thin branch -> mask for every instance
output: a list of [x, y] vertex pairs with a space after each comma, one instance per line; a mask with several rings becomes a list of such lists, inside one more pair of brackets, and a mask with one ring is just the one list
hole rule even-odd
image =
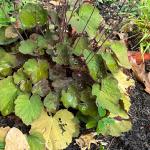
[[[115, 28], [116, 30], [116, 28], [119, 29], [120, 22], [118, 25], [117, 23], [117, 27], [116, 25], [114, 29], [113, 27], [113, 29], [110, 33], [105, 39], [102, 43], [97, 49], [99, 50], [101, 47], [102, 49], [102, 47], [112, 34], [113, 34]], [[88, 64], [94, 57], [97, 53], [98, 52], [95, 52], [92, 57], [91, 57], [87, 63]], [[87, 61], [87, 59], [88, 59], [91, 54], [92, 56], [92, 51], [87, 58], [84, 60]], [[123, 17], [122, 19], [119, 21], [122, 21]]]
[[[83, 34], [92, 16], [95, 10], [96, 6], [94, 4], [94, 7], [85, 25], [85, 26], [82, 31], [81, 34]], [[74, 47], [72, 48], [76, 48], [77, 45], [80, 39], [80, 37], [79, 37]]]
[[76, 1], [73, 8], [70, 16], [66, 24], [70, 24], [69, 23], [72, 17], [77, 4], [79, 0], [76, 0]]
[[[119, 22], [112, 30], [102, 43], [98, 48], [99, 50], [108, 39], [112, 34], [114, 30], [114, 29], [118, 28], [118, 27], [120, 23], [121, 21], [122, 23], [123, 18], [120, 19], [122, 20], [119, 20]], [[120, 8], [117, 13], [118, 15], [119, 13], [123, 7], [125, 3], [125, 0], [124, 0]], [[91, 58], [87, 63], [88, 64], [93, 58], [96, 54], [98, 52], [94, 53], [94, 54]], [[87, 60], [90, 56], [91, 54], [92, 56], [92, 51], [87, 57], [85, 60], [86, 62]], [[103, 35], [99, 38], [101, 39]], [[100, 40], [99, 39], [99, 41], [100, 41]]]

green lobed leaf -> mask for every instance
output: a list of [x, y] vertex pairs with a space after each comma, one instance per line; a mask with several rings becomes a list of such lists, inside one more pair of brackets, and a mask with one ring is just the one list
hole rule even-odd
[[29, 39], [28, 40], [22, 41], [20, 43], [19, 51], [23, 54], [33, 54], [33, 53], [37, 47], [37, 44], [33, 41]]
[[94, 117], [98, 115], [98, 113], [95, 99], [92, 95], [92, 92], [90, 87], [88, 87], [86, 88], [80, 92], [79, 91], [80, 97], [80, 101], [78, 107], [78, 108], [83, 115], [90, 116]]
[[5, 78], [2, 80], [0, 80], [0, 110], [3, 116], [5, 116], [13, 112], [14, 110], [14, 100], [15, 100], [17, 96], [18, 90], [14, 83], [13, 84], [13, 80], [12, 76], [8, 76], [10, 77]]
[[40, 133], [36, 133], [32, 132], [31, 134], [27, 136], [27, 140], [29, 144], [30, 148], [30, 150], [45, 150], [45, 140], [41, 134]]
[[14, 83], [18, 85], [22, 82], [20, 81], [26, 80], [27, 77], [23, 71], [23, 68], [21, 68], [16, 71], [18, 72], [14, 72], [13, 76], [14, 82]]
[[87, 49], [88, 49], [88, 44], [89, 46], [88, 39], [87, 37], [78, 37], [75, 42], [73, 46], [73, 54], [77, 55], [78, 56], [82, 55], [84, 50]]
[[117, 73], [119, 69], [118, 65], [116, 61], [112, 55], [112, 54], [108, 52], [105, 52], [101, 53], [101, 55], [106, 64], [106, 65], [111, 72], [113, 73]]
[[28, 62], [27, 60], [23, 66], [24, 70], [23, 70], [30, 78], [34, 84], [35, 83], [36, 83], [41, 80], [49, 78], [48, 77], [48, 62], [45, 60], [39, 60], [33, 59], [29, 59]]
[[59, 106], [59, 95], [57, 93], [51, 92], [44, 98], [44, 106], [45, 106], [47, 111], [50, 113], [55, 113], [57, 110]]
[[62, 94], [61, 99], [61, 101], [66, 108], [72, 107], [73, 108], [77, 108], [79, 99], [77, 89], [75, 87], [71, 86], [69, 86], [67, 90], [67, 91], [62, 90], [61, 96]]
[[4, 51], [4, 49], [0, 48], [0, 76], [5, 77], [9, 75], [11, 75], [12, 71], [12, 67], [13, 68], [16, 66], [17, 62], [16, 57], [13, 55]]
[[106, 117], [108, 118], [104, 118], [98, 122], [97, 132], [102, 134], [106, 136], [107, 135], [116, 136], [116, 137], [120, 136], [122, 132], [126, 132], [130, 130], [132, 126], [131, 122], [127, 120], [125, 120], [119, 121], [112, 118]]
[[31, 35], [30, 34], [30, 38], [26, 40], [20, 42], [20, 44], [19, 51], [23, 54], [38, 55], [44, 55], [45, 50], [43, 49], [46, 49], [48, 47], [48, 43], [46, 39], [42, 36], [38, 34], [34, 33]]
[[19, 18], [23, 27], [28, 28], [32, 28], [36, 26], [37, 25], [42, 25], [46, 24], [48, 15], [46, 10], [44, 10], [42, 6], [39, 4], [27, 3], [20, 12], [19, 14]]
[[96, 54], [93, 52], [89, 50], [84, 50], [83, 54], [84, 56], [84, 58], [86, 61], [87, 66], [89, 70], [89, 72], [91, 76], [95, 81], [99, 81], [104, 77], [105, 71], [105, 70], [102, 57], [101, 56]]
[[[85, 30], [88, 34], [90, 38], [94, 38], [98, 29], [98, 28], [100, 24], [103, 19], [99, 12], [99, 10], [97, 8], [90, 4], [85, 3], [80, 6], [82, 7], [80, 7], [78, 12], [74, 12], [69, 22], [72, 26], [72, 27], [76, 27], [75, 28], [80, 34], [85, 28]], [[68, 10], [67, 15], [68, 21], [70, 17], [72, 12]]]
[[47, 40], [42, 36], [40, 35], [38, 35], [36, 41], [37, 44], [40, 49], [45, 48], [47, 48], [48, 44]]
[[98, 108], [98, 112], [100, 117], [104, 117], [106, 114], [106, 110], [99, 106]]
[[23, 122], [27, 125], [29, 125], [40, 116], [41, 112], [43, 108], [42, 102], [41, 101], [40, 96], [36, 95], [32, 95], [31, 97], [27, 94], [21, 94], [23, 95], [19, 95], [15, 101], [15, 114], [22, 119]]
[[27, 75], [23, 72], [23, 68], [21, 68], [17, 70], [18, 71], [13, 74], [14, 83], [19, 86], [21, 91], [26, 92], [31, 92], [32, 87], [32, 83], [29, 79], [28, 81]]
[[79, 111], [78, 111], [76, 116], [77, 116], [78, 119], [86, 124], [86, 128], [88, 129], [97, 127], [97, 124], [99, 120], [99, 116], [95, 116], [95, 117], [84, 115]]
[[119, 66], [120, 64], [123, 68], [124, 67], [128, 69], [131, 69], [131, 65], [129, 61], [127, 52], [127, 50], [128, 52], [127, 47], [124, 42], [120, 41], [113, 41], [111, 44], [111, 48], [112, 50], [115, 54], [118, 60]]
[[56, 54], [55, 55], [57, 56], [52, 57], [53, 61], [60, 65], [68, 65], [69, 63], [70, 51], [71, 51], [67, 43], [59, 43], [57, 44], [56, 45]]
[[97, 98], [96, 100], [98, 104], [98, 106], [102, 107], [102, 108], [107, 110], [117, 116], [120, 116], [126, 119], [128, 119], [129, 118], [127, 114], [125, 112], [121, 106], [119, 102], [121, 98], [121, 94], [119, 89], [118, 86], [117, 80], [116, 80], [111, 76], [109, 76], [103, 79], [101, 85], [102, 83], [101, 89], [99, 84], [94, 84], [92, 90], [92, 94], [96, 96]]

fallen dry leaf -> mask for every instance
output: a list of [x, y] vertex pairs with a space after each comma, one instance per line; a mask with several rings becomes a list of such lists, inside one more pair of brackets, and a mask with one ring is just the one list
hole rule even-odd
[[5, 146], [5, 150], [27, 150], [31, 149], [29, 147], [29, 145], [25, 136], [20, 130], [14, 127], [10, 129], [7, 134], [5, 140], [6, 145]]
[[0, 130], [0, 140], [1, 142], [6, 140], [5, 139], [5, 138], [7, 134], [10, 129], [10, 127], [3, 127], [5, 128], [1, 127]]
[[131, 57], [130, 60], [131, 66], [132, 64], [132, 69], [134, 73], [138, 80], [142, 82], [143, 84], [144, 82], [145, 87], [145, 91], [149, 93], [150, 95], [150, 72], [147, 73], [145, 69], [145, 64], [144, 63], [138, 64], [137, 63], [135, 59]]
[[133, 58], [136, 62], [137, 65], [138, 63], [138, 65], [142, 63], [147, 60], [147, 61], [150, 60], [150, 53], [144, 53], [142, 56], [141, 52], [132, 51], [128, 51], [128, 56], [129, 60], [131, 60], [132, 62]]
[[76, 143], [77, 143], [81, 150], [86, 150], [86, 149], [90, 150], [91, 144], [96, 144], [97, 145], [99, 141], [100, 140], [96, 140], [94, 137], [97, 135], [96, 132], [92, 132], [84, 135], [81, 135], [77, 140], [76, 138]]

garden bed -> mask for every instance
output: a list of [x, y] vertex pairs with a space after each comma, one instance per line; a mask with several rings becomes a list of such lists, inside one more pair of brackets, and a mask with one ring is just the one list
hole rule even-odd
[[[140, 36], [136, 42], [134, 38], [128, 38], [135, 34], [132, 32], [128, 32], [127, 39], [123, 39], [122, 45], [119, 34], [124, 21], [128, 17], [126, 8], [132, 7], [126, 2], [125, 6], [121, 0], [113, 4], [99, 3], [96, 5], [105, 21], [104, 25], [108, 26], [104, 37], [112, 33], [108, 38], [108, 44], [103, 50], [103, 40], [102, 45], [98, 45], [100, 41], [96, 39], [95, 30], [99, 26], [96, 24], [96, 28], [93, 28], [92, 32], [85, 27], [81, 26], [82, 30], [80, 32], [80, 25], [76, 24], [75, 21], [80, 21], [91, 29], [93, 27], [87, 23], [89, 19], [84, 22], [82, 15], [87, 17], [85, 11], [81, 12], [81, 16], [71, 17], [65, 22], [64, 16], [54, 17], [56, 14], [49, 14], [49, 18], [43, 17], [39, 18], [42, 27], [37, 26], [37, 22], [31, 19], [30, 30], [22, 30], [21, 34], [22, 42], [17, 36], [15, 43], [1, 46], [9, 52], [9, 48], [17, 58], [18, 64], [2, 77], [1, 82], [1, 86], [5, 83], [9, 85], [8, 80], [10, 81], [10, 89], [18, 90], [18, 98], [14, 101], [13, 109], [8, 112], [1, 108], [0, 121], [0, 127], [15, 127], [28, 137], [29, 144], [34, 150], [35, 144], [33, 139], [46, 140], [45, 148], [48, 140], [53, 141], [52, 147], [57, 145], [51, 136], [49, 140], [47, 139], [44, 132], [42, 137], [32, 135], [32, 131], [36, 130], [42, 133], [41, 126], [46, 124], [45, 119], [39, 117], [39, 111], [46, 118], [55, 130], [58, 129], [63, 131], [59, 133], [63, 138], [63, 132], [66, 132], [69, 138], [63, 143], [57, 138], [59, 144], [65, 148], [73, 137], [73, 142], [64, 150], [80, 150], [82, 146], [80, 146], [82, 139], [78, 144], [79, 137], [86, 135], [90, 135], [89, 144], [89, 149], [94, 150], [149, 150], [150, 146], [150, 95], [145, 91], [145, 87], [135, 76], [131, 68], [127, 56], [126, 58], [127, 66], [122, 61], [116, 51], [117, 47], [111, 47], [114, 43], [119, 44], [126, 50], [139, 51], [139, 44]], [[113, 95], [117, 102], [117, 107], [114, 105], [114, 110], [106, 106], [104, 101], [99, 97], [98, 93], [103, 94], [103, 86], [106, 91], [106, 94], [104, 90], [104, 96], [112, 94], [110, 90], [112, 85], [116, 88]], [[27, 105], [26, 112], [30, 107], [30, 112], [34, 113], [33, 108], [33, 104], [29, 105], [28, 101], [32, 101], [35, 97], [37, 108], [35, 114], [27, 117], [21, 112], [24, 108], [20, 102], [24, 100], [24, 104]], [[110, 132], [111, 135], [115, 135], [119, 137], [108, 136], [107, 130], [114, 129], [111, 125], [112, 122], [127, 122], [125, 127], [120, 129], [120, 132]], [[94, 13], [99, 17], [98, 13], [90, 10], [95, 10], [94, 6], [89, 1], [86, 1], [83, 8]], [[124, 82], [129, 85], [119, 88], [119, 75], [120, 71], [124, 78]], [[150, 72], [150, 61], [144, 61], [146, 73]], [[43, 16], [46, 14], [45, 10], [33, 3], [33, 7], [38, 8]], [[46, 30], [42, 30], [46, 25], [46, 18], [52, 26], [46, 28]], [[57, 6], [58, 12], [67, 11], [59, 9], [60, 3], [52, 2]], [[110, 128], [100, 123], [106, 120], [106, 125], [108, 120], [110, 124]], [[94, 53], [98, 48], [102, 48], [103, 52], [98, 54]], [[107, 61], [105, 53], [108, 55], [114, 65]], [[92, 137], [92, 134], [95, 133], [95, 128], [100, 134]], [[69, 125], [74, 128], [69, 136]], [[94, 57], [94, 62], [90, 67], [89, 63]], [[89, 35], [89, 45], [87, 46], [86, 39]], [[102, 73], [97, 65], [102, 64]], [[130, 88], [135, 80], [135, 89]], [[11, 30], [12, 36], [16, 36], [16, 32]], [[70, 94], [74, 99], [71, 103], [69, 98]], [[43, 1], [44, 7], [47, 7], [47, 1]], [[21, 27], [18, 27], [18, 22], [15, 22], [15, 26], [21, 30]], [[19, 14], [24, 20], [24, 12]], [[131, 99], [131, 106], [129, 110], [130, 102], [124, 101]], [[52, 107], [50, 102], [51, 98], [54, 101]], [[38, 126], [40, 123], [39, 118], [42, 119], [42, 125]], [[47, 33], [47, 28], [54, 31]], [[80, 36], [85, 38], [83, 38], [80, 46]], [[132, 129], [127, 133], [131, 126], [130, 120], [132, 124]], [[82, 106], [90, 105], [86, 109]], [[28, 26], [27, 19], [24, 25]], [[93, 64], [96, 70], [92, 71]], [[31, 10], [25, 9], [25, 13]], [[123, 8], [122, 14], [119, 10]], [[57, 24], [55, 28], [53, 21]], [[75, 49], [77, 45], [80, 49]], [[84, 52], [80, 50], [84, 47]], [[108, 82], [111, 81], [110, 88]], [[62, 127], [67, 125], [67, 129]], [[79, 119], [73, 119], [74, 116]], [[86, 138], [83, 138], [87, 144]], [[90, 54], [94, 54], [91, 58]], [[108, 98], [108, 102], [112, 100]], [[108, 103], [110, 106], [114, 104]], [[80, 131], [78, 136], [78, 128]], [[76, 20], [71, 21], [72, 18]], [[52, 44], [50, 40], [52, 37]], [[35, 122], [37, 118], [38, 123]], [[54, 121], [55, 124], [50, 123]], [[69, 25], [66, 23], [71, 22]], [[64, 116], [68, 113], [67, 117]], [[89, 119], [93, 120], [88, 122]], [[102, 129], [97, 126], [103, 127]], [[109, 90], [107, 91], [107, 85]], [[69, 116], [70, 120], [67, 118]]]

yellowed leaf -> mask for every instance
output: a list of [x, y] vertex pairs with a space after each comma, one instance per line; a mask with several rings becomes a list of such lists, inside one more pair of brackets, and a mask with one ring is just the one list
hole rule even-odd
[[1, 127], [0, 130], [0, 140], [1, 142], [5, 141], [5, 138], [7, 134], [10, 129], [10, 127], [3, 127], [5, 128]]
[[78, 127], [76, 122], [72, 113], [66, 110], [60, 110], [53, 116], [55, 117], [48, 116], [46, 112], [43, 111], [40, 118], [39, 118], [31, 124], [31, 128], [30, 132], [38, 132], [42, 134], [45, 139], [46, 143], [46, 146], [48, 150], [54, 150], [65, 149], [72, 141], [72, 137], [74, 137], [75, 133], [78, 132]]
[[118, 82], [118, 86], [121, 92], [127, 94], [128, 95], [127, 91], [129, 87], [134, 87], [135, 85], [135, 84], [134, 80], [129, 78], [126, 74], [122, 73], [124, 72], [120, 70], [118, 72], [114, 74], [114, 76], [117, 80]]
[[110, 118], [110, 115], [106, 118], [101, 119], [98, 123], [98, 127], [97, 129], [98, 133], [100, 133], [104, 135], [110, 135], [118, 137], [119, 136], [124, 132], [126, 132], [130, 130], [131, 130], [132, 126], [132, 124], [130, 120], [119, 120], [119, 117], [118, 120], [114, 119], [115, 118]]
[[72, 141], [72, 137], [74, 137], [75, 132], [79, 132], [77, 130], [78, 127], [76, 125], [73, 114], [66, 110], [61, 110], [57, 112], [53, 119], [53, 123], [51, 135], [52, 137], [52, 141], [54, 150], [57, 150], [61, 148], [62, 149], [66, 148]]
[[48, 116], [46, 112], [44, 111], [42, 111], [41, 116], [36, 120], [32, 123], [30, 133], [33, 131], [33, 132], [37, 132], [42, 134], [46, 142], [46, 147], [50, 150], [52, 150], [52, 145], [50, 136], [51, 134], [51, 132], [53, 121], [52, 117]]
[[18, 129], [14, 127], [10, 129], [7, 134], [5, 140], [6, 145], [5, 146], [5, 150], [29, 150], [30, 148], [29, 149], [29, 145], [28, 143], [25, 135]]
[[130, 108], [131, 104], [130, 101], [130, 97], [128, 95], [124, 94], [122, 94], [122, 98], [121, 98], [123, 102], [124, 106], [124, 109], [128, 112]]
[[131, 122], [127, 120], [118, 121], [116, 120], [114, 124], [109, 126], [108, 134], [109, 133], [110, 135], [110, 132], [112, 136], [116, 136], [116, 137], [121, 135], [122, 132], [126, 132], [130, 130], [131, 130], [132, 126]]

